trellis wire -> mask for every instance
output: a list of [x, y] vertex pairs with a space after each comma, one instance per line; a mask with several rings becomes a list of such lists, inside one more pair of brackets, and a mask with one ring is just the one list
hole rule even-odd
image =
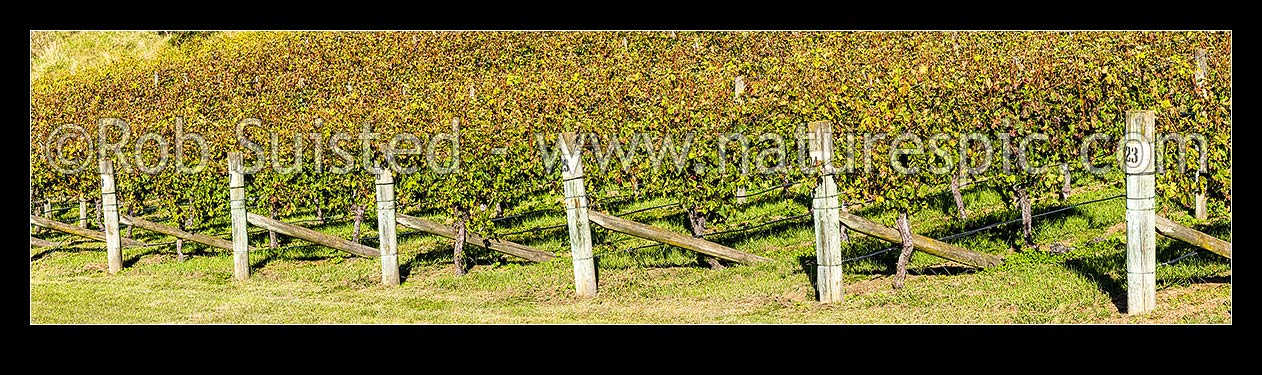
[[491, 222], [497, 222], [511, 219], [524, 216], [535, 213], [543, 212], [556, 211], [556, 208], [541, 208], [543, 209], [538, 209], [510, 215], [490, 219]]
[[1184, 259], [1194, 255], [1198, 253], [1197, 251], [1192, 251], [1188, 253], [1171, 260], [1160, 264], [1160, 266], [1168, 266], [1178, 262]]
[[728, 230], [703, 234], [702, 237], [717, 236], [717, 235], [740, 232], [747, 231], [776, 223], [804, 218], [811, 215], [812, 213], [808, 211], [806, 213], [788, 217], [773, 220], [759, 224], [742, 228]]
[[523, 230], [506, 233], [500, 233], [496, 236], [507, 236], [520, 234], [531, 233], [540, 231], [554, 229], [563, 228], [567, 226], [566, 224], [559, 224], [550, 226], [540, 227]]
[[[963, 237], [1004, 225], [1020, 222], [1022, 219], [1019, 218], [1002, 222], [990, 224], [985, 226], [959, 233], [938, 238], [940, 242]], [[1037, 214], [1031, 215], [1031, 221], [1035, 218], [1053, 214], [1074, 208], [1080, 206], [1102, 202], [1125, 197], [1125, 194], [1113, 196], [1079, 203], [1044, 212]], [[842, 260], [843, 263], [864, 259], [897, 249], [901, 249], [901, 245], [896, 245], [864, 255]]]
[[658, 209], [670, 207], [680, 205], [680, 203], [676, 202], [678, 203], [673, 203], [665, 204], [644, 208], [634, 210], [613, 215], [613, 216], [620, 217], [642, 212], [644, 212]]

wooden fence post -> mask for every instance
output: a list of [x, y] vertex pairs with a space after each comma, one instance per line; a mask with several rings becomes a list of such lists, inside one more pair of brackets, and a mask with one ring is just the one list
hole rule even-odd
[[838, 214], [839, 202], [836, 183], [834, 177], [835, 169], [832, 165], [832, 123], [827, 121], [810, 122], [808, 134], [812, 164], [819, 166], [820, 179], [813, 191], [812, 211], [814, 219], [816, 254], [816, 285], [820, 302], [827, 303], [842, 301], [844, 297], [840, 248], [840, 219]]
[[1127, 110], [1124, 143], [1123, 164], [1126, 175], [1127, 277], [1127, 314], [1136, 315], [1155, 309], [1155, 271], [1156, 265], [1155, 242], [1155, 207], [1154, 203], [1155, 163], [1153, 148], [1154, 132], [1154, 111]]
[[119, 228], [119, 219], [117, 209], [117, 202], [113, 167], [111, 160], [102, 160], [99, 167], [101, 180], [102, 196], [103, 227], [105, 235], [109, 273], [114, 274], [122, 270], [121, 235]]
[[229, 152], [228, 160], [231, 221], [231, 229], [234, 264], [234, 279], [239, 280], [246, 280], [249, 276], [248, 226], [245, 196], [244, 175], [242, 169], [242, 155], [237, 152]]
[[[39, 216], [51, 219], [53, 218], [51, 200], [46, 200], [42, 206], [42, 211]], [[45, 232], [41, 227], [41, 233]]]
[[596, 296], [597, 284], [591, 239], [590, 224], [588, 214], [588, 203], [583, 180], [584, 175], [581, 158], [581, 149], [577, 143], [576, 133], [566, 132], [561, 135], [562, 178], [563, 178], [564, 199], [571, 249], [577, 295], [581, 297]]
[[382, 269], [382, 284], [388, 286], [396, 286], [400, 284], [399, 267], [397, 257], [397, 247], [394, 184], [392, 173], [389, 168], [383, 169], [379, 167], [376, 170], [376, 202], [378, 222], [379, 247]]
[[[745, 85], [746, 87], [744, 76], [737, 76], [734, 81], [734, 99], [741, 103], [741, 97], [745, 90]], [[748, 201], [746, 196], [747, 192], [745, 186], [738, 186], [736, 189], [736, 204], [744, 204]]]
[[78, 223], [80, 228], [88, 229], [88, 221], [87, 210], [88, 202], [86, 198], [83, 194], [80, 194], [78, 202], [79, 204], [78, 216], [79, 216]]
[[[1198, 93], [1204, 98], [1208, 97], [1207, 90], [1203, 87], [1206, 80], [1207, 60], [1207, 51], [1204, 49], [1199, 49], [1195, 56], [1197, 67], [1194, 79]], [[1207, 211], [1207, 203], [1205, 191], [1200, 189], [1195, 196], [1194, 203], [1194, 217], [1198, 220], [1205, 220], [1208, 218]], [[1200, 164], [1197, 163], [1195, 176], [1196, 182], [1200, 183], [1201, 175]], [[1200, 153], [1206, 152], [1209, 150], [1198, 150]]]

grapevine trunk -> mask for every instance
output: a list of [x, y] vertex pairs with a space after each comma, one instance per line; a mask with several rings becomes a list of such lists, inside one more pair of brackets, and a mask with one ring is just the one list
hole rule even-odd
[[904, 282], [907, 272], [907, 265], [914, 250], [912, 233], [909, 222], [906, 210], [900, 210], [896, 225], [899, 232], [902, 244], [902, 248], [896, 264], [896, 273], [893, 282], [893, 289], [900, 289], [904, 286]]

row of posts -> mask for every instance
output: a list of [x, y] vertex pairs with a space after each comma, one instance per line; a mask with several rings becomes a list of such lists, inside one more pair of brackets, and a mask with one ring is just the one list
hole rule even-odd
[[[1126, 177], [1127, 276], [1127, 314], [1141, 314], [1155, 309], [1155, 270], [1156, 266], [1155, 237], [1155, 155], [1153, 148], [1155, 130], [1154, 111], [1133, 111], [1126, 112], [1124, 166]], [[808, 124], [808, 141], [812, 164], [818, 167], [818, 182], [812, 193], [812, 214], [814, 219], [816, 258], [815, 275], [818, 301], [825, 303], [840, 302], [844, 296], [840, 245], [841, 239], [840, 207], [835, 176], [836, 169], [831, 162], [833, 155], [832, 122], [823, 121]], [[575, 278], [576, 293], [580, 296], [592, 296], [596, 294], [596, 275], [591, 246], [590, 224], [587, 218], [587, 198], [583, 183], [583, 173], [580, 148], [573, 147], [576, 143], [574, 133], [565, 133], [562, 138], [562, 173], [565, 202]]]
[[[101, 223], [106, 245], [108, 273], [113, 274], [121, 270], [123, 266], [122, 251], [122, 240], [119, 227], [120, 223], [118, 212], [118, 207], [112, 161], [102, 160], [98, 166], [101, 182]], [[87, 206], [88, 200], [81, 195], [78, 200], [79, 205], [78, 216], [78, 227], [88, 229]], [[51, 203], [45, 202], [43, 206], [45, 215], [51, 214]]]
[[[1155, 309], [1155, 255], [1154, 198], [1155, 192], [1154, 113], [1150, 111], [1128, 111], [1126, 115], [1124, 166], [1126, 177], [1127, 273], [1128, 314], [1138, 314]], [[812, 209], [817, 263], [815, 275], [819, 302], [829, 303], [843, 301], [839, 204], [834, 167], [831, 162], [833, 153], [831, 121], [809, 123], [808, 138], [811, 161], [819, 170], [817, 185], [812, 192]], [[561, 140], [564, 200], [577, 296], [588, 297], [596, 295], [597, 281], [581, 156], [574, 133], [564, 133]], [[375, 180], [383, 285], [396, 285], [400, 283], [398, 264], [393, 178], [390, 170], [377, 168]], [[249, 275], [247, 220], [241, 154], [229, 153], [230, 202], [234, 261], [234, 279], [245, 280]], [[122, 268], [121, 251], [112, 167], [108, 160], [101, 163], [103, 213], [110, 273], [115, 273]], [[1198, 50], [1196, 56], [1196, 86], [1203, 96], [1206, 70], [1206, 51]], [[1195, 201], [1196, 219], [1206, 219], [1205, 195], [1198, 192]], [[740, 100], [746, 85], [743, 76], [734, 80], [734, 99]], [[86, 227], [86, 201], [80, 198], [80, 225]], [[744, 201], [744, 188], [737, 190], [739, 203]]]
[[[400, 285], [397, 246], [394, 183], [392, 173], [387, 169], [376, 168], [374, 172], [378, 223], [380, 260], [382, 265], [382, 284], [389, 286]], [[230, 198], [231, 229], [234, 264], [234, 278], [238, 280], [247, 280], [250, 274], [248, 235], [248, 215], [245, 194], [245, 181], [242, 165], [243, 165], [241, 153], [231, 152], [228, 156], [228, 163]]]
[[[1126, 178], [1127, 276], [1127, 313], [1137, 314], [1152, 310], [1155, 306], [1154, 151], [1154, 115], [1152, 111], [1127, 111], [1123, 161]], [[813, 191], [812, 212], [814, 219], [816, 256], [817, 262], [815, 275], [819, 302], [831, 303], [843, 301], [839, 204], [832, 155], [832, 123], [825, 121], [809, 124], [808, 137], [811, 161], [818, 167], [819, 179]], [[587, 297], [597, 295], [597, 281], [581, 154], [574, 133], [564, 133], [561, 144], [564, 199], [577, 295]], [[394, 183], [390, 170], [377, 168], [375, 177], [378, 224], [383, 284], [392, 286], [400, 284], [396, 233]], [[231, 227], [235, 280], [246, 280], [249, 276], [248, 224], [241, 154], [233, 152], [228, 157]], [[121, 241], [113, 167], [109, 160], [100, 163], [103, 220], [110, 274], [122, 269]]]

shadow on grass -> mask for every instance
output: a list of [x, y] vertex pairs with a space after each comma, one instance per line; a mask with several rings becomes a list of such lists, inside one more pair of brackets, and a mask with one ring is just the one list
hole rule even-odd
[[784, 200], [788, 200], [794, 203], [799, 206], [806, 208], [812, 207], [813, 201], [812, 203], [813, 198], [808, 195], [796, 195], [792, 195], [786, 196]]
[[[814, 228], [810, 216], [790, 220], [786, 220], [773, 223], [742, 231], [711, 235], [705, 238], [708, 241], [714, 242], [725, 246], [734, 247], [744, 244], [757, 239], [782, 235], [786, 231], [807, 229]], [[762, 223], [755, 223], [751, 225], [759, 225]]]
[[70, 253], [92, 252], [99, 251], [104, 251], [104, 249], [99, 249], [85, 248], [76, 246], [86, 241], [70, 240], [66, 240], [66, 242], [54, 246], [46, 247], [42, 250], [34, 254], [30, 255], [30, 261], [34, 262], [47, 256], [55, 252]]
[[[528, 246], [533, 246], [537, 243], [564, 237], [567, 233], [563, 212], [558, 224], [548, 225], [539, 224], [525, 225], [521, 222], [514, 223], [506, 222], [496, 223], [496, 233], [491, 234], [481, 233], [484, 237], [509, 241]], [[539, 216], [551, 216], [553, 215], [541, 214]], [[553, 228], [542, 229], [550, 226]], [[593, 235], [596, 235], [596, 231], [593, 231]]]
[[[312, 243], [300, 238], [277, 233], [277, 248], [271, 249], [268, 232], [265, 231], [257, 234], [251, 234], [251, 246], [257, 249], [253, 252], [264, 254], [262, 258], [251, 263], [251, 269], [261, 269], [275, 260], [295, 260], [300, 261], [321, 260], [335, 257], [340, 254], [346, 256], [357, 256], [352, 253]], [[356, 242], [342, 235], [339, 227], [348, 227], [354, 225], [352, 220], [340, 220], [330, 219], [322, 223], [315, 219], [295, 221], [283, 221], [289, 224], [312, 230], [330, 236], [376, 249], [379, 245], [379, 239], [375, 237], [363, 237], [361, 231], [361, 238]], [[361, 224], [361, 230], [371, 229], [367, 225], [371, 224], [374, 229], [376, 222], [365, 219]], [[302, 243], [296, 245], [295, 241]]]
[[[940, 192], [928, 195], [923, 198], [927, 205], [927, 208], [932, 210], [952, 219], [959, 219], [959, 213], [955, 201], [954, 196], [948, 186]], [[989, 192], [997, 192], [997, 190], [986, 186], [969, 185], [960, 187], [961, 194], [966, 206], [970, 197], [985, 194]], [[973, 212], [967, 212], [971, 218]]]
[[1108, 295], [1119, 312], [1126, 312], [1125, 274], [1125, 252], [1112, 252], [1105, 254], [1098, 254], [1091, 256], [1066, 260], [1063, 264], [1069, 269], [1077, 273], [1081, 276], [1095, 283], [1100, 290]]
[[[710, 269], [709, 263], [705, 259], [705, 254], [669, 245], [659, 245], [633, 251], [627, 251], [635, 247], [626, 247], [613, 250], [608, 250], [598, 254], [596, 258], [597, 262], [606, 262], [605, 268], [612, 269], [645, 268], [650, 269], [655, 268], [659, 269], [672, 268], [693, 268]], [[720, 264], [726, 267], [738, 266], [735, 263], [720, 259]], [[615, 258], [613, 259], [607, 258], [606, 256]]]
[[[453, 240], [423, 231], [409, 229], [405, 232], [397, 233], [400, 246], [404, 246], [405, 239], [420, 238], [435, 238], [437, 242], [414, 243], [405, 246], [420, 246], [419, 252], [400, 264], [400, 276], [404, 279], [420, 266], [454, 263]], [[529, 264], [534, 263], [521, 258], [485, 248], [480, 244], [470, 241], [465, 244], [464, 252], [467, 267], [508, 264]], [[565, 226], [548, 230], [511, 235], [484, 236], [488, 239], [497, 239], [511, 242], [530, 247], [536, 242], [545, 241], [559, 234], [551, 233], [559, 230], [563, 235], [566, 230]], [[376, 239], [365, 239], [364, 242], [376, 242]], [[504, 232], [513, 232], [509, 226]]]
[[[1208, 283], [1230, 283], [1230, 275], [1222, 275], [1223, 270], [1230, 272], [1231, 260], [1195, 246], [1173, 239], [1163, 239], [1159, 236], [1156, 251], [1159, 272], [1157, 276], [1158, 290], [1172, 286]], [[1201, 225], [1196, 228], [1208, 234], [1221, 238], [1230, 236], [1230, 225], [1223, 223], [1218, 224]], [[1175, 262], [1164, 266], [1164, 262]]]
[[[953, 220], [932, 230], [916, 233], [931, 238], [939, 238], [954, 235], [1019, 218], [1017, 213], [999, 209], [982, 215], [975, 215], [966, 220]], [[1019, 222], [1013, 222], [990, 228], [964, 237], [973, 242], [1001, 244], [1007, 249], [1012, 249], [1024, 243]], [[899, 253], [895, 250], [862, 259], [858, 259], [848, 262], [847, 272], [857, 274], [893, 274], [895, 270], [895, 263]], [[896, 244], [858, 233], [850, 231], [850, 241], [842, 245], [842, 258], [848, 259], [871, 254], [875, 252], [888, 249]], [[909, 268], [909, 273], [915, 275], [946, 275], [971, 274], [980, 270], [974, 267], [954, 264], [936, 264], [928, 266]], [[1076, 207], [1034, 220], [1035, 229], [1060, 226], [1071, 217], [1093, 217], [1093, 214]], [[814, 224], [805, 219], [801, 222], [783, 223], [750, 231], [747, 236], [770, 235], [793, 226], [807, 227]], [[857, 216], [868, 216], [879, 211], [880, 207], [866, 206], [854, 211]], [[948, 194], [940, 197], [942, 206], [954, 212], [953, 198]], [[814, 256], [804, 256], [799, 258], [799, 263], [803, 264], [804, 270], [808, 268], [806, 258], [813, 262]], [[982, 251], [968, 249], [984, 253], [994, 254], [995, 250]], [[959, 243], [953, 239], [945, 242], [952, 243]], [[1049, 207], [1043, 211], [1057, 208]]]
[[1194, 229], [1221, 239], [1230, 242], [1232, 226], [1230, 222], [1221, 221], [1209, 224], [1202, 224], [1193, 226]]
[[564, 211], [559, 209], [545, 209], [541, 208], [519, 214], [506, 214], [503, 218], [495, 219], [494, 223], [498, 226], [511, 227], [515, 225], [544, 217], [550, 217], [564, 215]]
[[[1176, 285], [1208, 283], [1230, 283], [1230, 276], [1216, 275], [1203, 276], [1205, 265], [1228, 265], [1230, 261], [1216, 255], [1200, 255], [1208, 252], [1185, 243], [1174, 240], [1163, 240], [1159, 235], [1156, 251], [1159, 290]], [[1124, 243], [1103, 252], [1069, 259], [1063, 262], [1064, 266], [1096, 284], [1101, 291], [1107, 294], [1119, 312], [1125, 312], [1127, 307], [1126, 284], [1126, 252]], [[1209, 233], [1227, 234], [1231, 231], [1228, 223], [1201, 227]], [[1167, 266], [1162, 262], [1174, 260], [1193, 251], [1198, 252], [1196, 256], [1186, 258]]]
[[908, 267], [908, 275], [915, 275], [942, 276], [951, 276], [968, 274], [972, 274], [978, 272], [979, 268], [955, 264], [936, 264], [922, 267]]
[[262, 258], [252, 262], [250, 267], [252, 271], [262, 269], [272, 262], [276, 260], [307, 261], [322, 260], [334, 257], [337, 252], [348, 254], [345, 256], [353, 256], [349, 253], [347, 253], [315, 244], [295, 245], [280, 247], [274, 250], [267, 248], [265, 244], [259, 247], [262, 249], [254, 251], [263, 255]]
[[[300, 222], [288, 222], [290, 224], [306, 228], [320, 233], [374, 248], [379, 247], [379, 238], [364, 236], [368, 229], [377, 229], [377, 223], [375, 219], [370, 222], [366, 217], [361, 223], [361, 235], [358, 242], [354, 241], [351, 235], [353, 230], [353, 220], [329, 220], [324, 223], [317, 221], [307, 220]], [[278, 243], [281, 245], [287, 245], [296, 239], [301, 240], [300, 238], [296, 238], [284, 235], [278, 234]]]
[[817, 283], [816, 256], [812, 255], [800, 255], [797, 259], [803, 274], [807, 277], [810, 284], [813, 295], [812, 296], [815, 301], [819, 299]]
[[143, 248], [140, 252], [132, 255], [123, 260], [123, 264], [122, 264], [124, 268], [130, 268], [137, 262], [146, 256], [153, 255], [158, 253], [160, 247], [171, 246], [174, 245], [165, 245], [163, 246], [152, 246]]
[[[669, 245], [649, 246], [643, 245], [659, 245], [656, 241], [644, 239], [593, 225], [593, 243], [597, 248], [597, 259], [608, 255], [619, 259], [607, 261], [606, 267], [612, 269], [622, 269], [630, 267], [659, 268], [692, 267], [709, 269], [708, 255], [690, 250]], [[690, 235], [687, 229], [690, 224], [684, 211], [675, 206], [671, 206], [637, 213], [623, 217], [624, 219], [685, 235]], [[536, 233], [529, 236], [519, 236], [515, 242], [530, 246], [543, 241], [557, 239], [540, 236]], [[735, 266], [735, 262], [717, 259], [724, 268]], [[553, 235], [566, 239], [566, 227], [558, 228], [559, 233]], [[642, 244], [636, 245], [625, 245], [629, 242]], [[623, 257], [630, 259], [624, 262]]]
[[1172, 280], [1170, 279], [1158, 279], [1157, 291], [1163, 290], [1167, 288], [1179, 286], [1186, 286], [1194, 284], [1227, 284], [1231, 283], [1231, 277], [1222, 275], [1218, 276], [1190, 276]]
[[[519, 265], [533, 264], [534, 262], [512, 255], [493, 250], [488, 249], [471, 241], [466, 243], [465, 248], [465, 254], [466, 262], [469, 267], [478, 266], [486, 266], [512, 264]], [[452, 247], [447, 247], [448, 253], [454, 256]]]
[[[222, 252], [232, 252], [228, 249], [223, 249], [191, 241], [184, 241], [183, 247], [181, 250], [186, 260], [196, 256], [214, 256]], [[174, 251], [174, 245], [172, 245], [172, 251]]]
[[711, 256], [707, 254], [696, 252], [695, 255], [695, 261], [692, 266], [710, 269], [714, 268], [710, 264], [708, 258], [713, 257], [715, 261], [720, 265], [720, 269], [731, 267], [738, 264], [738, 263], [716, 257]]
[[440, 251], [436, 249], [431, 249], [428, 251], [422, 251], [415, 254], [411, 258], [399, 265], [399, 272], [401, 281], [406, 281], [410, 276], [414, 269], [424, 265], [430, 265], [437, 264], [442, 261], [451, 262], [453, 254], [449, 251]]

